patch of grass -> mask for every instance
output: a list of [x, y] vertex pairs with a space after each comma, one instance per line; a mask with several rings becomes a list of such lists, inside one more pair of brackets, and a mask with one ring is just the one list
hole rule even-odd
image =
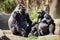
[[37, 37], [35, 36], [31, 36], [31, 37], [20, 39], [23, 40], [37, 40]]
[[35, 18], [36, 20], [37, 16], [37, 11], [38, 9], [34, 7], [31, 8], [31, 10], [30, 8], [28, 12], [31, 20], [34, 21]]
[[33, 36], [26, 38], [21, 38], [15, 40], [60, 40], [60, 36], [53, 36], [49, 35], [51, 36], [41, 36], [39, 37]]

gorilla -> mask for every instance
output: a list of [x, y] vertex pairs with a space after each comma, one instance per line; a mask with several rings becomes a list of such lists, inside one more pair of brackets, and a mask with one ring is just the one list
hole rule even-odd
[[28, 36], [29, 36], [33, 35], [38, 36], [38, 34], [41, 34], [37, 31], [39, 30], [38, 27], [40, 21], [41, 23], [41, 21], [44, 17], [45, 13], [46, 12], [42, 10], [41, 12], [39, 11], [37, 12], [38, 16], [36, 24], [35, 24], [33, 28], [32, 26], [32, 29]]
[[[8, 25], [10, 29], [14, 35], [27, 36], [28, 35], [30, 31], [28, 30], [32, 30], [31, 29], [30, 25], [31, 27], [32, 22], [29, 17], [28, 13], [27, 13], [25, 8], [21, 5], [18, 5], [14, 11], [12, 12], [11, 16], [8, 21]], [[27, 27], [27, 23], [28, 25], [29, 27]]]
[[49, 28], [49, 34], [54, 34], [55, 29], [55, 25], [54, 21], [50, 15], [49, 14], [45, 14], [44, 16], [44, 20], [43, 18], [42, 22], [48, 24]]
[[34, 36], [38, 36], [38, 35], [37, 31], [38, 33], [37, 29], [37, 24], [35, 24], [31, 29], [30, 33], [29, 33], [28, 37], [33, 35]]
[[39, 18], [41, 20], [45, 17], [43, 16], [47, 13], [46, 12], [42, 10], [37, 12], [38, 16], [37, 22]]
[[29, 36], [33, 35], [37, 36], [41, 36], [50, 34], [54, 34], [55, 29], [55, 25], [54, 21], [51, 16], [44, 11], [40, 12], [38, 12], [39, 16], [38, 14], [37, 24], [33, 27], [32, 28], [31, 33], [30, 31]]
[[43, 35], [54, 34], [55, 28], [55, 24], [53, 20], [49, 14], [45, 14], [43, 19], [42, 20], [39, 24], [38, 28], [39, 28], [40, 35]]

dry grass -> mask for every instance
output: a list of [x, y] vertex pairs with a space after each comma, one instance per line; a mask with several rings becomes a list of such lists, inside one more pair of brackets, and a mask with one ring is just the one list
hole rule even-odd
[[38, 37], [38, 40], [60, 40], [60, 36], [58, 35], [47, 35], [49, 36], [44, 36], [40, 37], [42, 36]]

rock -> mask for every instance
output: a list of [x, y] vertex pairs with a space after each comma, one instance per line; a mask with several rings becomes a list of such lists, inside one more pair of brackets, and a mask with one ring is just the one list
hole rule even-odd
[[60, 19], [54, 19], [55, 25], [56, 23], [56, 28], [59, 28], [60, 26]]
[[56, 29], [55, 31], [55, 35], [60, 35], [60, 29]]
[[56, 35], [60, 35], [60, 19], [54, 19], [54, 21], [56, 25], [55, 30], [56, 28], [55, 33]]
[[0, 16], [0, 29], [9, 29], [8, 26], [8, 20], [10, 16], [11, 15], [9, 15], [5, 13], [1, 13]]
[[3, 32], [0, 28], [0, 39], [3, 35], [4, 36]]
[[10, 40], [2, 30], [0, 28], [0, 40]]

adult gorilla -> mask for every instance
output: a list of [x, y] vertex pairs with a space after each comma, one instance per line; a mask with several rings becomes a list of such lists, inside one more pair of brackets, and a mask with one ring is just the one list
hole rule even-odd
[[[26, 9], [21, 5], [18, 5], [14, 11], [12, 12], [11, 16], [8, 21], [8, 24], [10, 29], [14, 35], [26, 36], [27, 35], [26, 32], [28, 31], [25, 31], [29, 28], [27, 28], [27, 23], [29, 26], [33, 23], [32, 22], [29, 17], [30, 16], [26, 13]], [[27, 30], [29, 31], [31, 29]]]

